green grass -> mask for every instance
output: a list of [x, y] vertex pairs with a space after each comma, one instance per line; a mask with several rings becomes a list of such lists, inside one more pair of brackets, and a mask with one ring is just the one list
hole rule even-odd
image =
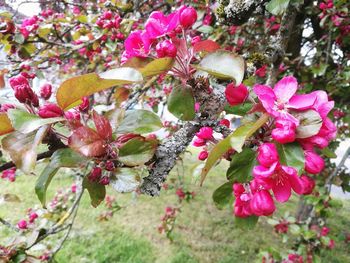
[[[105, 209], [103, 205], [95, 209], [90, 206], [88, 194], [84, 194], [75, 225], [70, 237], [63, 248], [57, 255], [56, 260], [61, 263], [70, 262], [120, 262], [141, 263], [145, 262], [172, 263], [218, 262], [222, 263], [241, 262], [255, 262], [259, 251], [271, 246], [279, 249], [288, 247], [282, 241], [280, 237], [273, 232], [271, 226], [267, 224], [265, 218], [260, 219], [257, 227], [252, 230], [243, 230], [235, 227], [231, 209], [218, 210], [214, 205], [211, 198], [213, 190], [225, 182], [225, 170], [227, 163], [222, 163], [211, 171], [203, 187], [199, 188], [196, 178], [192, 177], [191, 168], [196, 164], [195, 157], [187, 153], [186, 160], [188, 164], [185, 168], [184, 173], [187, 185], [197, 193], [196, 198], [189, 203], [185, 203], [178, 218], [174, 234], [174, 241], [170, 242], [165, 236], [158, 233], [157, 228], [166, 206], [176, 204], [176, 197], [173, 190], [163, 191], [158, 199], [143, 195], [135, 199], [129, 194], [116, 194], [109, 188], [108, 193], [116, 195], [119, 203], [128, 207], [117, 212], [109, 222], [98, 222], [97, 217]], [[15, 183], [9, 183], [2, 180], [0, 193], [10, 193], [17, 194], [23, 202], [17, 204], [11, 203], [0, 203], [0, 216], [6, 218], [15, 223], [24, 216], [27, 208], [40, 205], [34, 193], [35, 176], [19, 176]], [[325, 250], [322, 255], [323, 262], [350, 262], [349, 246], [340, 240], [343, 234], [350, 229], [350, 202], [344, 202], [344, 207], [336, 212], [329, 222], [332, 234], [337, 234], [336, 247], [333, 251]], [[49, 189], [49, 200], [57, 189], [71, 185], [73, 179], [65, 169], [55, 176]], [[4, 243], [12, 232], [0, 225], [0, 244]], [[297, 198], [293, 197], [290, 203], [280, 206], [281, 212], [287, 208], [294, 214]], [[177, 178], [177, 172], [183, 169], [174, 169], [168, 180]]]

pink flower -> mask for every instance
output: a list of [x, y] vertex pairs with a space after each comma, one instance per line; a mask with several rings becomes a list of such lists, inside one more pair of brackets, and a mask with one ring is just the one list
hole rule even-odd
[[333, 249], [335, 245], [335, 242], [332, 238], [329, 242], [328, 247], [329, 249]]
[[195, 106], [195, 112], [199, 112], [200, 108], [200, 105], [197, 101], [194, 106]]
[[203, 127], [199, 130], [200, 131], [196, 133], [196, 136], [204, 140], [209, 140], [213, 138], [213, 129], [210, 127]]
[[63, 110], [57, 105], [52, 103], [51, 103], [43, 106], [39, 109], [38, 114], [41, 118], [51, 118], [63, 116], [64, 114]]
[[22, 230], [28, 229], [27, 228], [27, 221], [23, 219], [19, 221], [17, 225], [18, 228]]
[[229, 83], [231, 84], [228, 84], [225, 90], [225, 95], [227, 100], [231, 106], [239, 105], [245, 101], [248, 95], [248, 90], [246, 86], [242, 84], [238, 85], [240, 86], [235, 86], [233, 83]]
[[43, 99], [47, 100], [51, 97], [52, 91], [52, 86], [50, 84], [47, 84], [43, 85], [40, 89], [40, 95]]
[[29, 219], [29, 223], [33, 223], [38, 217], [38, 214], [36, 212], [32, 212], [31, 214], [30, 212]]
[[261, 145], [260, 145], [258, 149], [258, 154], [257, 159], [260, 164], [266, 167], [268, 167], [272, 165], [279, 160], [278, 153], [275, 145], [271, 143], [265, 143]]
[[157, 57], [159, 58], [166, 57], [172, 57], [172, 58], [176, 57], [177, 51], [177, 49], [175, 45], [169, 40], [165, 40], [163, 41], [158, 43], [156, 46]]
[[201, 37], [199, 36], [194, 36], [191, 40], [191, 45], [193, 46], [197, 43], [201, 41]]
[[80, 119], [80, 113], [76, 110], [72, 110], [65, 112], [64, 115], [65, 118], [70, 121], [76, 120], [79, 121]]
[[275, 123], [276, 128], [272, 130], [272, 138], [276, 141], [283, 144], [292, 142], [295, 140], [296, 132], [296, 127], [295, 123], [290, 121], [291, 120], [283, 119], [277, 119]]
[[3, 171], [1, 177], [1, 178], [6, 179], [7, 179], [11, 182], [14, 182], [16, 178], [16, 168], [14, 167], [15, 168], [11, 168]]
[[71, 192], [74, 193], [76, 193], [77, 189], [77, 185], [76, 184], [72, 184], [71, 188]]
[[305, 171], [311, 174], [317, 174], [321, 172], [324, 168], [325, 164], [323, 159], [313, 151], [305, 151]]
[[299, 121], [293, 116], [288, 112], [289, 109], [302, 110], [308, 109], [312, 107], [316, 99], [315, 94], [295, 95], [297, 90], [298, 86], [297, 80], [291, 76], [287, 76], [282, 79], [277, 83], [273, 89], [268, 86], [259, 84], [254, 86], [254, 90], [266, 111], [272, 116], [276, 118], [287, 120], [294, 123], [297, 127], [299, 125]]
[[190, 6], [185, 8], [180, 11], [180, 23], [184, 28], [188, 28], [192, 26], [195, 23], [197, 19], [197, 13], [195, 9], [194, 8]]
[[27, 103], [31, 104], [36, 107], [39, 105], [39, 101], [37, 96], [31, 88], [27, 79], [20, 75], [19, 76], [11, 78], [9, 81], [10, 85], [14, 91], [14, 94], [18, 101], [22, 103]]
[[208, 152], [205, 150], [204, 150], [200, 152], [198, 156], [198, 159], [202, 161], [206, 160], [208, 156]]
[[21, 23], [20, 30], [21, 32], [25, 38], [29, 38], [28, 37], [30, 33], [35, 31], [39, 27], [37, 23], [39, 20], [40, 19], [36, 16], [34, 16], [23, 20], [22, 25]]
[[136, 57], [147, 57], [150, 51], [151, 41], [149, 36], [147, 33], [140, 30], [136, 30], [138, 31], [133, 31], [124, 42], [125, 48], [125, 52], [124, 56], [127, 58]]
[[243, 218], [251, 216], [252, 214], [250, 203], [251, 199], [251, 193], [247, 192], [243, 185], [239, 183], [234, 183], [233, 186], [233, 192], [235, 197], [236, 197], [234, 205], [234, 212], [235, 216]]
[[315, 101], [313, 105], [308, 108], [313, 109], [318, 112], [322, 119], [324, 119], [326, 118], [328, 114], [334, 106], [334, 101], [329, 101], [327, 93], [324, 91], [319, 90], [311, 93], [310, 92], [310, 96], [314, 96], [315, 97]]
[[[302, 194], [303, 190], [302, 184], [300, 179], [295, 168], [282, 165], [278, 161], [271, 163], [272, 158], [265, 158], [266, 154], [262, 151], [259, 151], [257, 158], [260, 164], [259, 166], [255, 166], [253, 170], [253, 174], [256, 179], [263, 184], [266, 189], [272, 189], [276, 199], [279, 202], [286, 202], [289, 198], [291, 194], [291, 188], [298, 194]], [[273, 144], [269, 144], [268, 146], [260, 146], [263, 147], [268, 147], [271, 151], [271, 155], [275, 158], [277, 150]]]
[[302, 195], [307, 195], [311, 194], [315, 186], [315, 182], [311, 177], [306, 175], [303, 175], [299, 178], [301, 179], [301, 183], [303, 187]]
[[250, 203], [251, 210], [255, 215], [260, 216], [267, 216], [272, 215], [276, 208], [273, 200], [270, 193], [266, 190], [260, 190], [253, 194]]
[[1, 104], [0, 111], [1, 112], [6, 112], [10, 109], [14, 109], [15, 107], [15, 105], [11, 104]]
[[206, 140], [199, 138], [198, 138], [194, 140], [193, 145], [193, 146], [198, 147], [200, 147], [206, 145]]

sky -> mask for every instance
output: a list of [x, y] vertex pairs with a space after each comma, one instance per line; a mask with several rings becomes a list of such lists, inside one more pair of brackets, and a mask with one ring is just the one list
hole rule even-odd
[[9, 4], [15, 9], [17, 9], [19, 5], [19, 7], [18, 11], [27, 16], [31, 16], [36, 15], [40, 12], [39, 4], [34, 0], [32, 2], [34, 3], [24, 3], [23, 2], [28, 2], [28, 0], [18, 0], [14, 1], [4, 0]]

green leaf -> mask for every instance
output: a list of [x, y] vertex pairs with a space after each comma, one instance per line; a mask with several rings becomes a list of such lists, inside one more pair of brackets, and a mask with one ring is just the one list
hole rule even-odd
[[33, 170], [35, 168], [37, 156], [37, 147], [41, 142], [46, 135], [49, 126], [42, 126], [38, 131], [34, 131], [30, 133], [26, 134], [21, 133], [16, 131], [6, 136], [2, 141], [2, 149], [8, 152], [12, 160], [15, 164], [17, 168], [22, 170], [26, 174], [30, 174]]
[[131, 192], [137, 189], [141, 182], [141, 177], [139, 174], [138, 170], [129, 168], [118, 168], [117, 172], [116, 172], [114, 177], [111, 177], [110, 185], [118, 192], [123, 193], [127, 192]]
[[289, 4], [290, 0], [271, 0], [266, 6], [266, 8], [271, 14], [276, 15], [282, 15], [287, 8]]
[[334, 151], [333, 151], [328, 147], [324, 148], [321, 150], [321, 152], [322, 154], [329, 158], [337, 158], [337, 156]]
[[245, 148], [242, 152], [238, 153], [235, 153], [232, 157], [231, 163], [226, 175], [227, 179], [234, 182], [244, 183], [251, 179], [252, 177], [252, 172], [253, 168], [256, 164], [256, 152], [254, 151], [250, 148]]
[[296, 130], [296, 138], [307, 138], [317, 134], [319, 131], [322, 125], [322, 119], [321, 117], [316, 111], [312, 110], [306, 110], [308, 111], [297, 112], [293, 112], [293, 115], [298, 119], [300, 123]]
[[229, 114], [233, 114], [243, 116], [247, 114], [252, 108], [252, 103], [246, 103], [235, 106], [232, 106], [228, 104], [226, 105], [225, 106], [224, 110]]
[[202, 25], [201, 27], [197, 28], [197, 32], [198, 31], [205, 34], [211, 34], [209, 33], [213, 32], [214, 28], [210, 26], [206, 25]]
[[304, 169], [305, 163], [304, 151], [303, 150], [299, 143], [295, 142], [287, 144], [280, 144], [276, 143], [277, 148], [281, 164], [289, 166], [295, 168], [298, 172], [299, 175], [301, 175]]
[[237, 152], [241, 152], [245, 141], [258, 130], [261, 126], [265, 124], [268, 119], [269, 118], [267, 114], [263, 114], [255, 123], [247, 123], [239, 127], [232, 133], [227, 137], [216, 144], [209, 154], [204, 167], [201, 174], [201, 186], [205, 179], [207, 174], [210, 170], [221, 157], [225, 153], [232, 147]]
[[290, 224], [289, 227], [290, 228], [290, 232], [294, 235], [298, 235], [300, 234], [300, 230], [301, 230], [299, 226], [296, 224]]
[[24, 36], [22, 35], [24, 34], [19, 33], [17, 34], [15, 34], [14, 37], [14, 41], [19, 44], [23, 44], [25, 40]]
[[91, 205], [96, 208], [104, 199], [106, 195], [106, 187], [103, 185], [97, 182], [91, 182], [86, 176], [83, 181], [83, 188], [87, 190], [89, 194], [91, 201]]
[[130, 59], [123, 65], [125, 66], [134, 68], [140, 71], [144, 78], [146, 78], [154, 76], [159, 75], [166, 72], [171, 69], [174, 63], [174, 59], [169, 57], [160, 58], [152, 60], [148, 58], [144, 58], [134, 57]]
[[63, 109], [67, 110], [71, 108], [80, 104], [83, 97], [88, 96], [100, 91], [119, 85], [130, 84], [136, 82], [141, 82], [143, 78], [140, 72], [132, 68], [124, 67], [110, 70], [99, 75], [95, 73], [91, 73], [71, 78], [63, 82], [57, 91], [56, 97], [58, 105]]
[[236, 216], [235, 218], [235, 222], [236, 226], [237, 226], [244, 229], [253, 229], [256, 225], [258, 221], [259, 217], [255, 216], [250, 216], [245, 218], [241, 218]]
[[117, 130], [117, 133], [121, 134], [122, 133], [130, 133], [128, 132], [140, 134], [153, 132], [158, 130], [163, 127], [162, 123], [158, 115], [151, 111], [145, 110], [132, 110], [125, 113], [125, 117], [120, 124], [120, 125]]
[[50, 118], [41, 118], [37, 115], [31, 114], [25, 111], [17, 109], [10, 109], [7, 113], [9, 118], [11, 121], [12, 125], [15, 129], [15, 130], [19, 131], [23, 133], [29, 133], [35, 130], [44, 125], [50, 124], [65, 120], [66, 119], [62, 117]]
[[242, 57], [236, 54], [226, 51], [215, 51], [217, 52], [210, 53], [206, 56], [200, 61], [199, 65], [193, 65], [198, 69], [207, 72], [211, 75], [219, 79], [229, 80], [231, 79], [235, 80], [236, 85], [240, 85], [244, 77], [245, 67], [245, 63]]
[[35, 192], [43, 206], [45, 207], [46, 201], [46, 195], [47, 189], [52, 179], [57, 172], [61, 167], [67, 167], [71, 168], [74, 167], [78, 167], [86, 163], [87, 159], [75, 152], [69, 148], [61, 149], [54, 152], [52, 156], [48, 165], [44, 169], [37, 180], [35, 188]]
[[192, 90], [190, 88], [186, 87], [179, 86], [173, 88], [170, 95], [168, 99], [168, 109], [173, 115], [182, 120], [187, 121], [193, 120], [195, 116], [195, 102]]
[[230, 182], [226, 182], [226, 183], [222, 185], [214, 191], [213, 195], [212, 196], [214, 203], [218, 209], [222, 209], [226, 206], [228, 205], [232, 205], [233, 200], [232, 185], [234, 183]]
[[130, 166], [134, 166], [141, 165], [149, 161], [153, 156], [156, 150], [158, 144], [158, 140], [148, 140], [143, 137], [136, 137], [126, 142], [119, 150], [119, 161], [120, 161], [126, 165]]

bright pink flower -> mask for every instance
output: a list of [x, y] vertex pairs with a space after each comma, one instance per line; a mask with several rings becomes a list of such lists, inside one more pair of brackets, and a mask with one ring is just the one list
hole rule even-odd
[[40, 89], [40, 95], [43, 99], [47, 100], [51, 97], [52, 91], [52, 86], [50, 84], [47, 84], [43, 85]]
[[185, 8], [180, 11], [180, 16], [179, 21], [180, 19], [180, 23], [184, 28], [188, 28], [190, 27], [196, 22], [197, 18], [197, 13], [195, 9], [192, 7], [190, 6]]
[[38, 214], [36, 212], [32, 212], [31, 214], [30, 212], [29, 219], [29, 223], [33, 223], [38, 217]]
[[315, 181], [311, 177], [306, 175], [303, 175], [299, 178], [301, 179], [301, 183], [303, 187], [303, 191], [302, 193], [303, 195], [307, 195], [311, 194], [315, 186]]
[[198, 159], [202, 161], [206, 160], [209, 154], [208, 155], [208, 151], [204, 150], [200, 152], [198, 156]]
[[332, 238], [329, 242], [328, 247], [329, 249], [333, 249], [335, 245], [335, 242]]
[[77, 185], [76, 184], [72, 184], [71, 188], [71, 192], [74, 193], [76, 193], [77, 189]]
[[321, 236], [327, 236], [330, 230], [328, 227], [324, 226], [325, 227], [322, 227], [321, 231], [320, 235], [321, 233]]
[[22, 103], [29, 103], [36, 107], [39, 105], [39, 101], [37, 96], [31, 88], [27, 79], [21, 75], [19, 75], [19, 76], [11, 78], [9, 81], [10, 85], [14, 91], [14, 94], [18, 101]]
[[197, 102], [196, 101], [194, 108], [195, 106], [195, 112], [199, 112], [200, 108], [200, 104]]
[[318, 155], [315, 152], [311, 151], [305, 151], [305, 171], [311, 174], [317, 174], [321, 172], [324, 169], [325, 165], [324, 160]]
[[156, 46], [157, 57], [159, 58], [166, 57], [172, 57], [172, 58], [176, 57], [177, 51], [177, 49], [175, 45], [169, 40], [165, 40], [163, 41], [158, 43]]
[[147, 57], [150, 51], [151, 41], [147, 33], [140, 30], [139, 30], [131, 32], [128, 37], [125, 41], [124, 43], [125, 47], [125, 56], [126, 58], [137, 57]]
[[204, 140], [209, 140], [213, 138], [213, 129], [210, 127], [203, 127], [199, 130], [200, 131], [196, 133], [196, 136]]
[[319, 90], [311, 93], [308, 95], [316, 97], [315, 98], [315, 101], [313, 105], [308, 108], [313, 109], [318, 112], [322, 119], [324, 119], [326, 118], [328, 114], [334, 106], [334, 101], [329, 101], [327, 93], [324, 91]]
[[261, 145], [260, 145], [258, 149], [258, 154], [257, 159], [260, 164], [266, 167], [269, 167], [275, 163], [278, 162], [279, 159], [277, 150], [275, 144], [271, 143], [265, 143]]
[[234, 212], [235, 216], [243, 218], [248, 217], [252, 215], [251, 206], [250, 208], [251, 195], [250, 193], [246, 191], [243, 185], [239, 183], [234, 183], [233, 186], [233, 192], [236, 198], [235, 200], [234, 207]]
[[239, 105], [245, 101], [248, 95], [248, 90], [246, 86], [242, 84], [238, 85], [240, 86], [235, 86], [233, 83], [229, 83], [231, 84], [228, 84], [225, 90], [225, 95], [227, 100], [231, 106]]
[[299, 125], [299, 121], [295, 117], [291, 115], [288, 111], [290, 109], [302, 110], [310, 108], [314, 103], [316, 99], [315, 94], [295, 95], [296, 90], [297, 92], [298, 85], [297, 81], [293, 76], [285, 77], [278, 82], [273, 89], [268, 86], [259, 84], [254, 86], [254, 90], [266, 111], [272, 116], [276, 118], [282, 119], [286, 119], [292, 122], [297, 126]]
[[14, 182], [16, 178], [16, 168], [9, 168], [11, 169], [4, 170], [2, 173], [1, 178], [6, 179], [7, 179], [11, 182]]
[[292, 142], [295, 140], [296, 134], [296, 124], [287, 119], [277, 119], [275, 123], [276, 128], [272, 130], [272, 138], [276, 141], [283, 144]]
[[203, 25], [210, 25], [212, 23], [213, 19], [213, 17], [210, 13], [210, 11], [204, 16], [203, 21]]
[[22, 230], [28, 229], [27, 228], [27, 221], [23, 219], [21, 220], [17, 223], [17, 227]]
[[52, 103], [51, 103], [43, 106], [39, 109], [38, 114], [41, 118], [51, 118], [63, 116], [64, 114], [63, 110], [57, 105]]
[[21, 32], [25, 38], [29, 38], [28, 37], [31, 32], [33, 32], [38, 29], [39, 25], [37, 24], [39, 20], [40, 19], [36, 16], [34, 16], [23, 20], [22, 25], [21, 23], [20, 30]]
[[267, 216], [272, 215], [276, 208], [273, 200], [270, 193], [266, 190], [262, 190], [255, 193], [254, 193], [251, 199], [250, 204], [251, 210], [255, 215], [260, 216]]

